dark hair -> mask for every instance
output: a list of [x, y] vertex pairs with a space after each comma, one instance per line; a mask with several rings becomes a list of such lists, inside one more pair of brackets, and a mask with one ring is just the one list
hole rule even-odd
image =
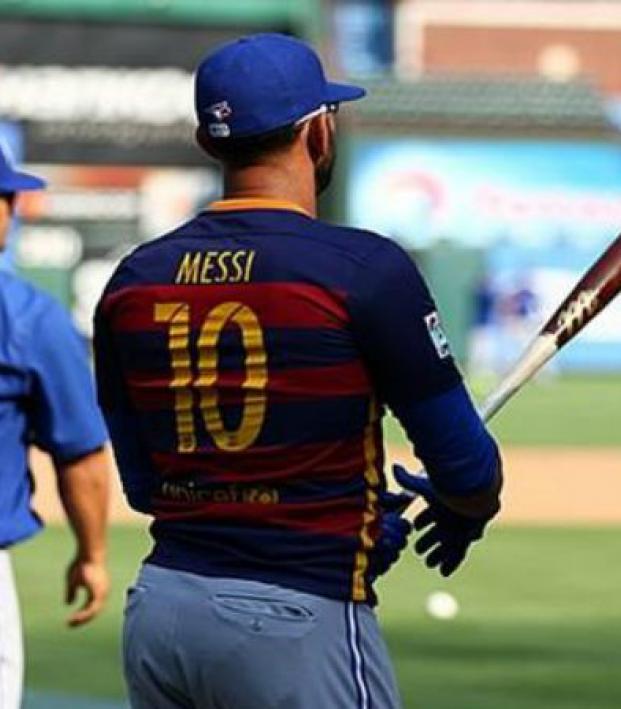
[[207, 130], [203, 127], [199, 127], [199, 142], [213, 157], [229, 166], [240, 168], [251, 166], [260, 162], [265, 158], [293, 144], [300, 130], [300, 126], [291, 124], [263, 134], [236, 138], [214, 138], [208, 135]]

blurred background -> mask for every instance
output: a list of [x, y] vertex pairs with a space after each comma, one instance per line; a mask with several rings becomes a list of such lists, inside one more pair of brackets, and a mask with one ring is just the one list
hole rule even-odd
[[[489, 391], [570, 286], [618, 232], [621, 221], [621, 1], [568, 0], [0, 0], [0, 139], [16, 158], [51, 182], [47, 192], [22, 195], [19, 224], [2, 267], [15, 268], [65, 302], [88, 339], [92, 308], [117, 261], [128, 248], [170, 228], [220, 194], [219, 172], [193, 145], [192, 70], [200, 58], [219, 43], [246, 33], [275, 30], [293, 34], [318, 46], [333, 74], [368, 86], [369, 98], [342, 111], [336, 185], [322, 204], [323, 217], [382, 232], [409, 250], [431, 283], [457, 357], [476, 396]], [[409, 554], [383, 586], [381, 613], [398, 672], [406, 709], [610, 709], [621, 706], [621, 430], [621, 300], [594, 322], [500, 415], [493, 428], [505, 450], [507, 480], [503, 518], [466, 569], [450, 582], [437, 581]], [[131, 517], [117, 493], [111, 538], [115, 591], [108, 613], [92, 627], [71, 633], [63, 628], [60, 577], [71, 550], [54, 501], [52, 477], [43, 457], [35, 455], [39, 509], [51, 523], [47, 533], [15, 552], [29, 654], [27, 709], [119, 709], [124, 706], [117, 645], [123, 592], [148, 545], [144, 521]], [[430, 592], [448, 591], [460, 606], [454, 618], [441, 620], [425, 609]], [[386, 422], [390, 456], [413, 465], [411, 454], [395, 422]]]

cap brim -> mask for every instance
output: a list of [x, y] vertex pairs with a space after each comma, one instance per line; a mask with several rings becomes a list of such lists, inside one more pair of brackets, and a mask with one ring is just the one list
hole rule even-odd
[[326, 98], [326, 103], [338, 103], [358, 100], [362, 98], [366, 95], [366, 91], [364, 88], [348, 84], [328, 83], [327, 87]]
[[0, 176], [0, 192], [14, 192], [38, 190], [46, 187], [46, 181], [36, 176], [25, 173], [14, 171], [8, 175]]

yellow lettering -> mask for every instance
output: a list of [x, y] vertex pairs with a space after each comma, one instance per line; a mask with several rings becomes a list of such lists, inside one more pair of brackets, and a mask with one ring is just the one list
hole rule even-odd
[[202, 255], [199, 251], [193, 254], [190, 252], [186, 252], [178, 267], [176, 278], [176, 284], [196, 284], [198, 281], [199, 272]]
[[232, 256], [232, 261], [233, 271], [230, 278], [230, 283], [238, 283], [242, 280], [244, 271], [243, 267], [243, 263], [241, 263], [246, 255], [247, 252], [243, 251], [235, 251]]
[[[265, 420], [267, 400], [265, 391], [268, 377], [267, 360], [262, 328], [256, 314], [247, 306], [239, 302], [224, 302], [210, 310], [203, 322], [198, 341], [198, 379], [193, 379], [193, 364], [190, 349], [191, 316], [189, 303], [155, 303], [154, 310], [154, 322], [168, 324], [168, 345], [171, 359], [172, 379], [168, 385], [174, 390], [178, 453], [192, 453], [197, 447], [194, 413], [194, 391], [198, 390], [200, 397], [200, 408], [205, 426], [219, 449], [229, 451], [241, 451], [252, 445], [257, 438]], [[241, 388], [244, 393], [244, 402], [241, 421], [238, 428], [233, 430], [226, 429], [219, 409], [217, 384], [218, 372], [218, 343], [222, 332], [228, 324], [236, 325], [241, 332], [245, 356], [246, 376]]]
[[196, 447], [196, 439], [194, 427], [191, 360], [189, 350], [190, 322], [190, 309], [188, 303], [156, 303], [154, 307], [154, 322], [169, 324], [168, 346], [171, 357], [171, 365], [173, 377], [168, 386], [174, 390], [176, 419], [178, 439], [178, 450], [185, 453], [194, 451]]
[[[254, 312], [239, 302], [226, 302], [212, 309], [203, 324], [198, 342], [199, 356], [199, 379], [194, 383], [201, 393], [201, 409], [206, 427], [213, 437], [216, 444], [221, 450], [232, 451], [244, 450], [252, 445], [258, 436], [265, 417], [266, 400], [265, 389], [267, 382], [267, 363], [262, 330]], [[246, 355], [246, 378], [241, 387], [246, 392], [241, 424], [237, 430], [226, 430], [218, 408], [217, 390], [215, 384], [217, 379], [218, 359], [217, 344], [222, 331], [228, 323], [234, 323], [240, 328]]]
[[252, 272], [256, 255], [255, 251], [238, 250], [234, 252], [227, 250], [223, 251], [195, 252], [186, 252], [178, 264], [175, 282], [179, 284], [188, 285], [220, 283], [231, 283], [250, 282], [252, 278]]
[[248, 252], [247, 257], [246, 266], [244, 276], [244, 282], [250, 282], [251, 278], [254, 261], [256, 254], [255, 250]]
[[210, 251], [203, 254], [203, 263], [201, 271], [200, 280], [200, 284], [210, 284], [213, 282], [212, 278], [209, 274], [209, 271], [215, 266], [212, 262], [212, 258], [216, 257], [219, 252]]
[[228, 251], [223, 251], [218, 254], [217, 262], [220, 269], [220, 275], [214, 279], [218, 283], [228, 282], [229, 278], [227, 261], [231, 256], [232, 252]]

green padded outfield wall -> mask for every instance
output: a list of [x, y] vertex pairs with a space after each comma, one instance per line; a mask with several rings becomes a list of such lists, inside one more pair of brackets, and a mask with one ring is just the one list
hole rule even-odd
[[225, 0], [128, 0], [0, 0], [0, 14], [5, 15], [63, 19], [75, 18], [123, 21], [175, 23], [199, 23], [207, 25], [289, 27], [298, 34], [315, 38], [320, 34], [321, 0]]
[[442, 316], [443, 323], [452, 346], [454, 356], [462, 364], [466, 363], [468, 351], [468, 334], [474, 320], [474, 291], [484, 272], [484, 251], [471, 248], [467, 248], [448, 242], [441, 242], [414, 256], [429, 283]]
[[35, 284], [47, 292], [52, 295], [66, 307], [71, 308], [73, 299], [72, 295], [71, 274], [69, 270], [57, 268], [32, 268], [20, 267], [17, 272], [28, 281]]

